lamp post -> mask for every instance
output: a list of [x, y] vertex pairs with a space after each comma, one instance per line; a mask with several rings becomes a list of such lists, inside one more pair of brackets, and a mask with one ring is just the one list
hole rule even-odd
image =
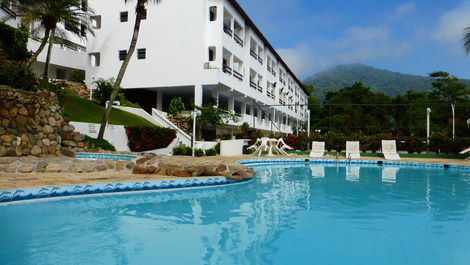
[[431, 108], [427, 108], [427, 135], [426, 133], [427, 139], [426, 137], [427, 141], [427, 145], [429, 145], [430, 129], [430, 120]]

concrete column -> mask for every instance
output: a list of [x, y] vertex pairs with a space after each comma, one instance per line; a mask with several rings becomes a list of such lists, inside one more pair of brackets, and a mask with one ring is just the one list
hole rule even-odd
[[194, 104], [197, 106], [202, 106], [203, 100], [203, 90], [202, 85], [195, 85], [194, 88]]
[[254, 106], [253, 105], [249, 105], [249, 114], [252, 116], [254, 116]]
[[244, 115], [246, 114], [246, 109], [247, 105], [246, 102], [242, 102], [241, 105], [241, 114]]
[[234, 109], [235, 105], [235, 101], [234, 103], [235, 97], [231, 96], [228, 99], [228, 110], [233, 113], [236, 111]]
[[157, 99], [156, 106], [157, 110], [163, 111], [162, 100], [163, 102], [163, 93], [159, 91], [157, 91]]
[[214, 90], [213, 89], [211, 97], [212, 96], [215, 100], [216, 101], [216, 105], [214, 106], [219, 107], [219, 92], [218, 90]]

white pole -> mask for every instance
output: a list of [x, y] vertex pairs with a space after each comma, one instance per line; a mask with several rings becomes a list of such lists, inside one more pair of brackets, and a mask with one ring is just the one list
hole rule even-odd
[[192, 152], [192, 156], [195, 156], [194, 147], [195, 147], [196, 131], [196, 123], [197, 113], [195, 109], [193, 112], [193, 130], [192, 143], [192, 147], [193, 151]]
[[307, 118], [308, 118], [307, 123], [307, 131], [308, 129], [307, 134], [309, 137], [310, 135], [310, 128], [311, 130], [310, 125], [311, 127], [310, 120], [310, 110], [308, 110], [307, 115], [308, 113]]
[[427, 135], [426, 133], [427, 137], [427, 144], [429, 145], [430, 129], [430, 118], [431, 108], [427, 108]]
[[455, 139], [455, 106], [452, 102], [451, 106], [452, 108], [452, 126], [453, 128], [452, 127], [453, 133], [453, 139]]

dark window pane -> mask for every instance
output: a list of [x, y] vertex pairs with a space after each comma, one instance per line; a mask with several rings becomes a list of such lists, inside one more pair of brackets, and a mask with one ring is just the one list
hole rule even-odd
[[119, 60], [122, 61], [126, 58], [127, 54], [127, 50], [120, 50], [119, 53]]
[[127, 22], [128, 20], [128, 13], [127, 11], [125, 12], [121, 12], [120, 15], [120, 21], [123, 22]]
[[138, 49], [137, 52], [137, 58], [140, 59], [145, 59], [146, 57], [146, 50], [145, 48], [143, 49]]

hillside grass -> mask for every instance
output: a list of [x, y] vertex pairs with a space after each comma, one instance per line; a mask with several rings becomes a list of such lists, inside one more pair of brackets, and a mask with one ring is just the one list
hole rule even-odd
[[[70, 92], [66, 92], [64, 102], [64, 113], [65, 117], [72, 121], [80, 122], [93, 123], [100, 123], [104, 113], [104, 107], [92, 101], [84, 99]], [[145, 119], [138, 116], [121, 110], [113, 109], [110, 115], [109, 123], [113, 125], [139, 126], [150, 127], [156, 127], [155, 125]]]

